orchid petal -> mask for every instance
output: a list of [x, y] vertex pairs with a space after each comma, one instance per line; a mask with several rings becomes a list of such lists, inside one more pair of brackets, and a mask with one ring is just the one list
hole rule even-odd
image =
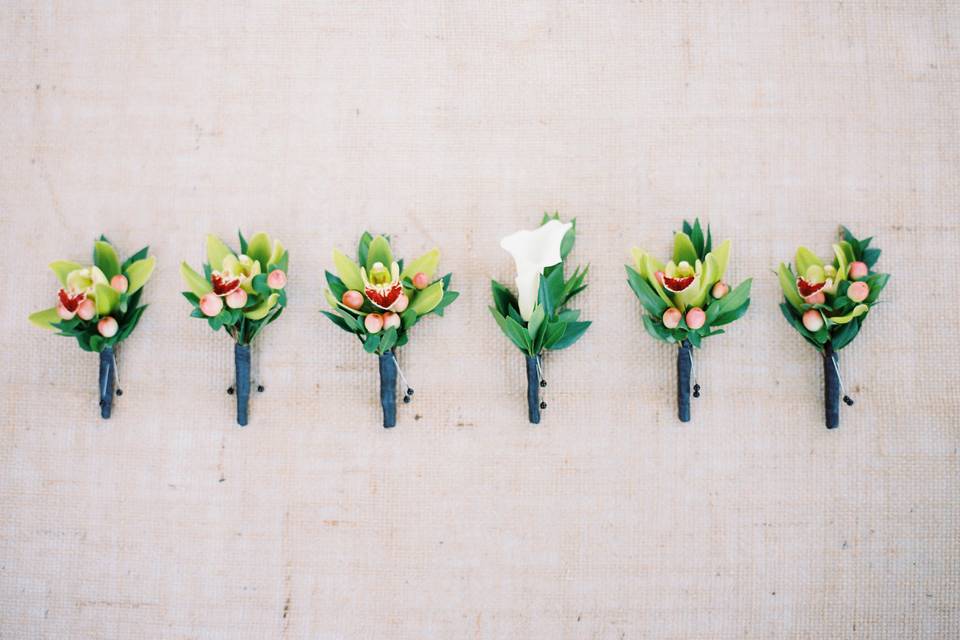
[[539, 287], [539, 280], [545, 268], [560, 263], [562, 259], [560, 250], [563, 239], [567, 232], [573, 225], [569, 223], [564, 223], [552, 218], [536, 230], [520, 230], [502, 239], [500, 245], [505, 250], [514, 258], [517, 271], [516, 283], [518, 288], [518, 305], [522, 319], [528, 322], [536, 304]]
[[802, 311], [804, 302], [797, 288], [796, 278], [786, 263], [781, 263], [778, 270], [778, 276], [781, 287], [788, 302], [798, 311]]
[[51, 330], [56, 330], [56, 328], [51, 325], [62, 321], [58, 314], [56, 306], [51, 308], [36, 312], [29, 316], [29, 321], [40, 328]]
[[181, 276], [191, 292], [200, 297], [213, 291], [212, 286], [209, 281], [192, 269], [187, 263], [183, 262], [180, 267]]
[[271, 240], [268, 234], [263, 232], [258, 232], [249, 240], [246, 253], [249, 257], [259, 263], [262, 272], [269, 266], [269, 260], [271, 253]]
[[869, 306], [865, 304], [859, 304], [850, 312], [842, 316], [830, 317], [826, 319], [832, 324], [846, 324], [858, 317], [864, 314], [869, 310]]
[[433, 310], [441, 301], [443, 297], [443, 281], [438, 281], [418, 292], [410, 303], [409, 308], [414, 310], [418, 316], [422, 316]]
[[99, 284], [95, 284], [95, 291], [94, 295], [97, 314], [101, 316], [107, 316], [111, 314], [113, 310], [119, 306], [119, 293], [109, 285]]
[[808, 269], [811, 265], [816, 265], [820, 267], [824, 266], [822, 260], [811, 251], [805, 247], [801, 246], [797, 250], [795, 258], [795, 265], [797, 269], [797, 274], [806, 274]]
[[132, 295], [144, 286], [151, 276], [155, 267], [156, 260], [154, 256], [149, 257], [135, 262], [128, 267], [126, 273], [128, 279], [128, 283], [127, 295]]
[[834, 278], [835, 282], [838, 282], [846, 279], [848, 268], [848, 263], [846, 253], [840, 243], [832, 245], [836, 258], [837, 263], [836, 270], [836, 274]]
[[110, 243], [103, 241], [96, 241], [94, 244], [94, 264], [105, 274], [108, 279], [116, 275], [120, 274], [120, 261], [114, 248]]
[[421, 272], [426, 274], [430, 279], [435, 273], [439, 263], [440, 253], [438, 249], [434, 249], [417, 258], [405, 266], [400, 275], [401, 279], [410, 278], [412, 279], [414, 275]]
[[207, 236], [206, 245], [208, 262], [212, 270], [217, 271], [224, 270], [224, 259], [229, 256], [236, 257], [233, 252], [221, 239], [211, 233]]
[[273, 249], [270, 255], [268, 262], [268, 266], [273, 265], [277, 265], [280, 261], [286, 251], [282, 243], [278, 240], [274, 240]]
[[63, 286], [67, 286], [67, 276], [72, 272], [83, 268], [81, 264], [69, 261], [55, 261], [49, 265]]
[[385, 237], [378, 235], [372, 239], [368, 249], [366, 265], [361, 265], [366, 267], [368, 271], [372, 268], [375, 263], [379, 262], [386, 266], [391, 264], [394, 261], [389, 243]]
[[333, 254], [333, 259], [336, 271], [342, 282], [351, 290], [363, 291], [364, 287], [364, 283], [361, 274], [361, 269], [359, 265], [338, 250], [334, 249]]
[[674, 237], [674, 245], [673, 260], [678, 263], [682, 261], [686, 261], [692, 264], [699, 258], [691, 240], [684, 232], [677, 232]]
[[263, 319], [276, 304], [279, 298], [279, 294], [274, 293], [255, 306], [245, 311], [243, 315], [247, 318], [254, 321]]

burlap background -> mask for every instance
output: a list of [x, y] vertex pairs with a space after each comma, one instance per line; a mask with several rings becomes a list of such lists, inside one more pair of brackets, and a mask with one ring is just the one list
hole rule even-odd
[[[0, 439], [0, 633], [2, 638], [950, 638], [960, 633], [957, 320], [960, 9], [952, 2], [429, 3], [376, 2], [207, 5], [179, 0], [165, 3], [19, 2], [0, 8], [0, 203], [4, 371]], [[407, 257], [438, 245], [462, 295], [445, 318], [420, 324], [400, 359], [418, 392], [393, 432], [379, 428], [375, 360], [320, 315], [322, 276], [333, 246], [351, 250], [364, 227], [390, 233]], [[688, 426], [674, 420], [674, 352], [645, 335], [621, 266], [634, 243], [667, 253], [671, 231], [696, 214], [735, 241], [731, 278], [756, 278], [750, 314], [697, 355], [697, 372], [704, 390]], [[595, 325], [575, 348], [546, 358], [548, 411], [539, 429], [525, 423], [523, 360], [488, 317], [489, 279], [513, 277], [497, 239], [555, 209], [580, 221], [574, 260], [593, 265], [581, 307]], [[841, 220], [885, 249], [879, 266], [894, 274], [884, 300], [840, 362], [857, 402], [834, 433], [823, 428], [820, 360], [780, 317], [774, 266], [803, 242], [825, 254]], [[254, 396], [249, 429], [233, 424], [231, 343], [187, 315], [176, 264], [201, 261], [203, 234], [267, 229], [287, 243], [291, 253], [290, 312], [265, 332], [255, 356], [266, 393]], [[101, 231], [129, 252], [149, 242], [160, 261], [144, 322], [119, 353], [123, 395], [110, 422], [97, 418], [96, 357], [27, 324], [27, 313], [52, 304], [56, 281], [45, 265], [56, 258], [84, 259]]]

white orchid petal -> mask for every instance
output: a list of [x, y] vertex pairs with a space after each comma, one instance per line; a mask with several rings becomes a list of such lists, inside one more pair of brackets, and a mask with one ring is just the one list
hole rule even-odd
[[545, 268], [561, 262], [560, 248], [563, 238], [572, 226], [572, 223], [562, 223], [554, 218], [535, 230], [521, 230], [502, 239], [500, 244], [514, 259], [517, 271], [516, 283], [518, 288], [518, 304], [521, 316], [526, 322], [530, 319], [538, 298], [539, 280]]

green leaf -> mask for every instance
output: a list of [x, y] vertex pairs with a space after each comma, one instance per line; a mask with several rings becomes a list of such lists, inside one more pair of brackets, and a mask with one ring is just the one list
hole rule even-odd
[[326, 280], [331, 291], [337, 300], [342, 300], [343, 295], [348, 289], [341, 279], [328, 271], [325, 271]]
[[104, 316], [110, 315], [119, 305], [119, 300], [120, 296], [118, 292], [108, 285], [96, 283], [94, 291], [97, 315]]
[[527, 331], [531, 339], [535, 341], [537, 337], [537, 333], [544, 321], [546, 316], [543, 305], [535, 305], [535, 307], [528, 322]]
[[831, 343], [834, 350], [838, 351], [846, 346], [855, 338], [859, 331], [862, 323], [862, 319], [858, 318], [850, 322], [842, 325], [841, 324], [839, 329], [831, 335]]
[[408, 330], [416, 324], [419, 318], [416, 312], [409, 308], [401, 314], [401, 322], [403, 327]]
[[642, 320], [645, 328], [650, 335], [656, 339], [669, 343], [674, 341], [669, 331], [660, 323], [656, 321], [649, 315], [643, 315]]
[[874, 304], [889, 281], [890, 275], [883, 273], [878, 273], [872, 275], [865, 279], [870, 291], [867, 298], [863, 301], [867, 304], [870, 305]]
[[495, 305], [498, 312], [504, 317], [508, 316], [510, 308], [518, 306], [516, 300], [512, 293], [506, 287], [494, 280], [491, 280], [491, 286]]
[[255, 292], [260, 295], [270, 295], [272, 290], [267, 283], [268, 274], [263, 273], [259, 273], [251, 280], [251, 285], [254, 291]]
[[562, 264], [560, 269], [551, 270], [545, 275], [540, 278], [540, 286], [538, 294], [538, 300], [544, 307], [545, 312], [547, 316], [553, 316], [558, 308], [563, 304], [563, 291], [565, 285], [562, 270]]
[[197, 273], [183, 261], [180, 268], [182, 278], [190, 290], [200, 298], [204, 295], [213, 291], [211, 283], [206, 279]]
[[149, 305], [146, 305], [135, 308], [132, 312], [129, 318], [125, 320], [124, 324], [120, 329], [114, 340], [114, 344], [118, 343], [126, 339], [133, 331], [139, 322], [142, 315]]
[[60, 321], [56, 306], [51, 308], [47, 309], [30, 314], [28, 318], [31, 323], [41, 328], [51, 330], [55, 330], [53, 324]]
[[104, 241], [96, 241], [94, 244], [94, 263], [104, 274], [108, 280], [121, 273], [120, 268], [120, 262], [116, 252], [112, 245]]
[[745, 314], [749, 307], [751, 302], [749, 298], [738, 307], [728, 310], [726, 310], [714, 320], [710, 322], [710, 326], [722, 326], [734, 322]]
[[376, 352], [379, 346], [381, 338], [379, 334], [369, 334], [364, 342], [363, 347], [366, 352], [371, 354]]
[[[572, 226], [566, 233], [562, 239], [560, 249], [561, 261], [565, 260], [571, 251], [575, 243], [576, 233], [576, 217], [571, 220]], [[557, 215], [554, 217], [559, 220], [559, 216]]]
[[350, 289], [363, 292], [364, 288], [359, 265], [351, 260], [344, 254], [334, 248], [333, 255], [334, 265], [340, 280]]
[[542, 340], [539, 345], [541, 351], [545, 349], [552, 349], [557, 342], [562, 338], [568, 323], [560, 320], [548, 320], [545, 325], [545, 329], [541, 332], [542, 336]]
[[394, 347], [397, 341], [397, 328], [392, 327], [386, 330], [382, 335], [378, 349], [380, 354], [387, 353], [390, 349]]
[[249, 247], [248, 243], [241, 230], [238, 230], [238, 235], [240, 246], [240, 253], [244, 255], [249, 255], [248, 250], [249, 252]]
[[698, 217], [695, 221], [693, 226], [688, 234], [689, 236], [698, 258], [703, 259], [706, 255], [704, 251], [704, 236]]
[[125, 274], [128, 280], [128, 286], [127, 295], [132, 295], [141, 289], [151, 277], [155, 267], [156, 260], [154, 256], [137, 261], [129, 265], [125, 270]]
[[881, 254], [881, 250], [876, 248], [871, 248], [863, 251], [862, 260], [867, 266], [868, 268], [872, 268], [878, 260]]
[[438, 305], [434, 308], [433, 312], [442, 317], [445, 309], [448, 306], [460, 296], [459, 292], [453, 291], [444, 291], [443, 297]]
[[366, 266], [370, 243], [372, 242], [373, 236], [365, 230], [360, 239], [358, 246], [358, 263]]
[[121, 272], [126, 273], [130, 265], [147, 257], [149, 250], [149, 245], [141, 249], [126, 259], [121, 265]]
[[369, 247], [365, 265], [368, 272], [370, 271], [375, 263], [380, 262], [389, 270], [393, 261], [393, 257], [389, 243], [383, 235], [377, 235], [371, 242]]
[[655, 317], [660, 318], [668, 307], [643, 277], [638, 272], [628, 265], [626, 267], [628, 279], [628, 283], [646, 311]]
[[804, 338], [804, 339], [822, 353], [823, 347], [803, 325], [801, 319], [794, 315], [794, 311], [791, 305], [786, 302], [784, 302], [779, 305], [783, 315], [791, 326], [793, 326]]
[[575, 343], [585, 332], [591, 324], [590, 320], [585, 322], [573, 322], [565, 325], [565, 330], [562, 338], [555, 343], [551, 349], [558, 350], [566, 348]]
[[744, 305], [749, 299], [752, 282], [752, 278], [748, 278], [721, 299], [712, 304], [720, 304], [721, 311], [720, 315], [724, 315], [731, 311], [735, 310]]
[[533, 345], [525, 328], [512, 318], [501, 316], [494, 306], [488, 307], [502, 331], [520, 350], [528, 352], [531, 356], [537, 354], [531, 353]]

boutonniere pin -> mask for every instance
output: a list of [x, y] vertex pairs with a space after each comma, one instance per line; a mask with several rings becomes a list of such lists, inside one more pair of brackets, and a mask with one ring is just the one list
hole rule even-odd
[[[645, 328], [653, 338], [678, 346], [677, 361], [677, 392], [678, 416], [681, 422], [690, 421], [690, 385], [693, 368], [693, 348], [700, 348], [705, 338], [724, 333], [723, 327], [745, 315], [750, 303], [751, 278], [732, 289], [724, 279], [730, 252], [729, 239], [714, 250], [709, 224], [705, 234], [697, 218], [692, 226], [685, 220], [681, 232], [675, 233], [672, 259], [664, 264], [648, 253], [636, 248], [632, 250], [634, 265], [626, 267], [629, 284], [646, 312], [642, 317]], [[701, 389], [694, 379], [693, 396], [699, 398]]]
[[288, 253], [279, 241], [274, 241], [265, 233], [256, 233], [248, 241], [239, 233], [240, 252], [235, 252], [214, 234], [207, 237], [207, 260], [203, 265], [203, 275], [195, 271], [185, 262], [181, 264], [181, 275], [189, 290], [182, 293], [193, 307], [191, 317], [204, 319], [215, 332], [224, 329], [235, 342], [235, 386], [228, 389], [228, 393], [237, 393], [237, 421], [240, 426], [247, 426], [250, 389], [251, 344], [265, 326], [279, 318], [287, 304], [286, 284], [289, 258]]
[[546, 402], [540, 400], [540, 388], [547, 386], [543, 373], [543, 353], [548, 350], [559, 350], [572, 346], [585, 332], [592, 322], [579, 320], [579, 310], [566, 308], [571, 299], [586, 288], [584, 281], [589, 268], [576, 268], [570, 278], [565, 278], [564, 261], [574, 246], [576, 232], [575, 221], [563, 223], [556, 214], [543, 216], [540, 227], [534, 230], [520, 230], [502, 239], [501, 247], [513, 257], [517, 272], [515, 280], [517, 295], [495, 280], [491, 281], [494, 305], [489, 308], [501, 330], [524, 354], [526, 360], [528, 417], [531, 424], [539, 424], [542, 410], [546, 408]]
[[[779, 281], [786, 300], [780, 304], [784, 317], [822, 355], [825, 384], [825, 420], [828, 430], [839, 426], [840, 399], [843, 385], [839, 370], [838, 353], [856, 337], [869, 311], [878, 301], [879, 296], [889, 279], [889, 274], [874, 272], [873, 268], [882, 251], [869, 246], [872, 238], [859, 240], [845, 227], [841, 227], [842, 240], [833, 245], [834, 259], [826, 263], [805, 247], [797, 249], [794, 267], [782, 262], [778, 270]], [[843, 400], [849, 407], [855, 403], [844, 391]]]
[[379, 356], [380, 396], [384, 429], [396, 426], [396, 390], [398, 373], [404, 384], [404, 403], [410, 403], [414, 392], [399, 367], [396, 351], [408, 343], [410, 330], [424, 317], [432, 314], [443, 316], [444, 309], [458, 297], [459, 293], [450, 289], [451, 273], [439, 278], [435, 277], [440, 258], [440, 250], [434, 249], [407, 264], [401, 259], [395, 259], [388, 237], [364, 232], [359, 243], [356, 262], [336, 249], [332, 252], [336, 275], [327, 270], [326, 277], [329, 288], [324, 292], [333, 312], [321, 312], [343, 330], [356, 336], [366, 352]]
[[[102, 418], [110, 419], [115, 385], [120, 386], [116, 358], [116, 346], [133, 332], [148, 305], [140, 305], [143, 287], [150, 278], [155, 266], [155, 257], [148, 257], [148, 247], [142, 249], [121, 263], [114, 246], [102, 235], [94, 244], [92, 266], [63, 260], [50, 264], [61, 285], [56, 294], [56, 306], [32, 314], [29, 318], [36, 326], [57, 331], [58, 335], [76, 338], [80, 347], [85, 351], [98, 352], [100, 356], [99, 391]], [[117, 388], [115, 393], [120, 396], [123, 391]]]

